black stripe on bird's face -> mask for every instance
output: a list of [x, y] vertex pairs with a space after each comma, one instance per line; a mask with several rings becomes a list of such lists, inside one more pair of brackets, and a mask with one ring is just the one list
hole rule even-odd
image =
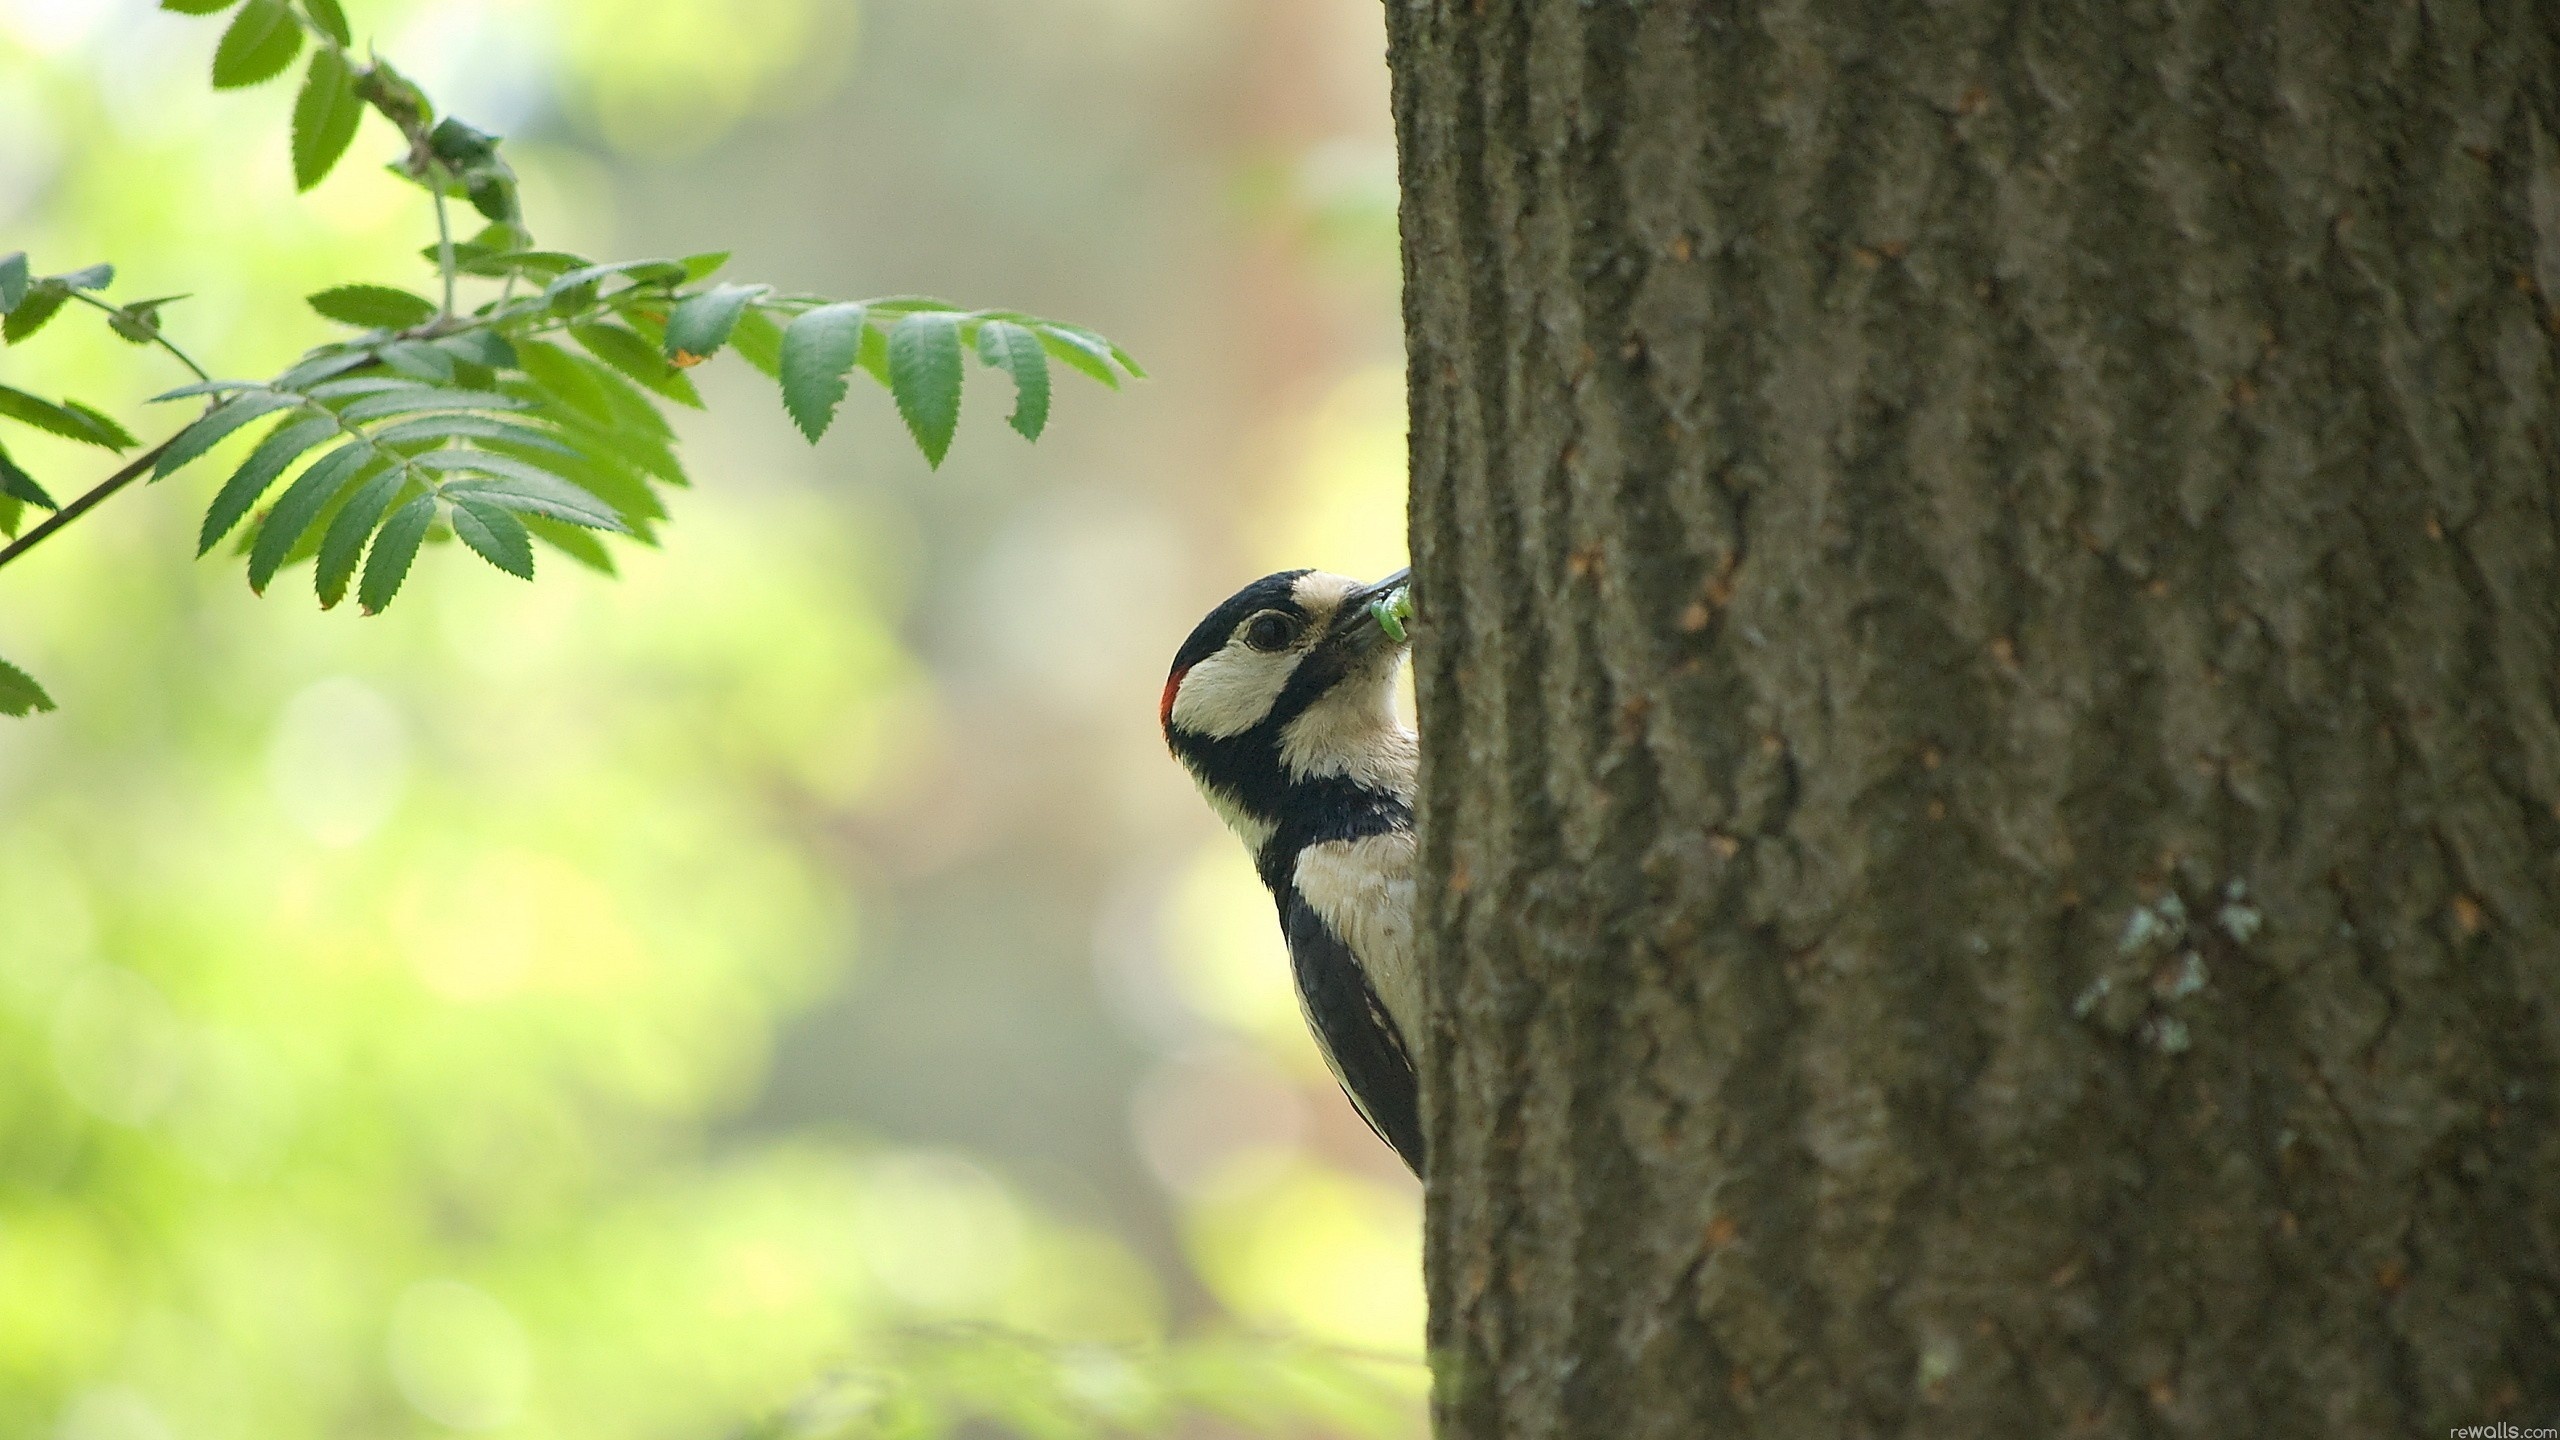
[[1294, 570], [1258, 579], [1210, 613], [1178, 650], [1160, 712], [1168, 743], [1233, 829], [1258, 851], [1300, 811], [1323, 817], [1323, 829], [1336, 829], [1346, 816], [1368, 816], [1385, 804], [1403, 813], [1411, 766], [1411, 738], [1395, 720], [1392, 709], [1395, 663], [1404, 646], [1381, 630], [1367, 603], [1403, 576], [1372, 586], [1337, 575]]

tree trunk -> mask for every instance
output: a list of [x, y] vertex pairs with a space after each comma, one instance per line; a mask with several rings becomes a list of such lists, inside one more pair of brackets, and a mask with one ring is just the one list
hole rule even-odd
[[2560, 1421], [2560, 346], [2560, 7], [2549, 0], [1724, 0], [1388, 0], [1403, 176], [1424, 759], [1422, 924], [1430, 968], [1428, 1260], [1443, 1436], [2418, 1436], [2463, 1423]]

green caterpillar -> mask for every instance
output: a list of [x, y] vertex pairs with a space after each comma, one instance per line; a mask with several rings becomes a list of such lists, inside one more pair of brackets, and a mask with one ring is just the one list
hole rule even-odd
[[1402, 643], [1407, 639], [1407, 623], [1411, 618], [1413, 609], [1409, 586], [1399, 586], [1394, 590], [1370, 602], [1369, 608], [1380, 629], [1395, 642]]

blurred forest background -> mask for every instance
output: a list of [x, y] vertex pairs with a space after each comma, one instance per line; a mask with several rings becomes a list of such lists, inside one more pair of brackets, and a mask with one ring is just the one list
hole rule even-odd
[[[1251, 575], [1302, 563], [1371, 576], [1402, 562], [1404, 477], [1391, 152], [1377, 7], [1326, 0], [735, 0], [711, 10], [650, 0], [349, 0], [354, 25], [458, 115], [504, 134], [546, 241], [610, 256], [734, 249], [733, 277], [852, 297], [917, 291], [1088, 323], [1129, 347], [1157, 377], [1116, 396], [1063, 373], [1053, 426], [1035, 449], [1003, 429], [1004, 387], [981, 377], [941, 474], [926, 470], [878, 389], [860, 385], [823, 446], [802, 444], [767, 383], [728, 356], [697, 372], [712, 408], [679, 417], [698, 487], [617, 582], [549, 558], [530, 587], [445, 547], [383, 618], [319, 612], [298, 581], [256, 600], [233, 562], [187, 560], [212, 468], [127, 494], [0, 577], [0, 649], [43, 678], [63, 710], [0, 728], [0, 1434], [91, 1440], [432, 1436], [717, 1437], [798, 1402], [813, 1434], [890, 1394], [919, 1434], [975, 1408], [974, 1436], [1087, 1434], [1090, 1418], [1180, 1435], [1420, 1433], [1418, 1191], [1342, 1102], [1300, 1028], [1266, 897], [1160, 745], [1153, 708], [1172, 649], [1200, 613]], [[268, 373], [329, 332], [300, 297], [353, 278], [426, 285], [424, 204], [381, 168], [395, 137], [370, 117], [345, 167], [299, 200], [284, 156], [291, 80], [219, 95], [204, 84], [216, 28], [130, 0], [0, 0], [0, 250], [28, 249], [40, 271], [114, 259], [118, 298], [186, 291], [169, 328], [221, 374]], [[188, 377], [85, 322], [0, 354], [0, 377], [126, 405]], [[105, 470], [96, 453], [26, 444], [19, 457], [64, 495]]]

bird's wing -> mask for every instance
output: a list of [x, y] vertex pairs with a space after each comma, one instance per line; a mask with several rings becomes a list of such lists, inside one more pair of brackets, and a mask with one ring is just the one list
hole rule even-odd
[[1417, 1176], [1423, 1172], [1424, 1149], [1416, 1069], [1405, 1041], [1347, 945], [1302, 898], [1293, 893], [1284, 907], [1283, 921], [1300, 1001], [1319, 1046], [1345, 1092], [1368, 1125], [1401, 1156]]

